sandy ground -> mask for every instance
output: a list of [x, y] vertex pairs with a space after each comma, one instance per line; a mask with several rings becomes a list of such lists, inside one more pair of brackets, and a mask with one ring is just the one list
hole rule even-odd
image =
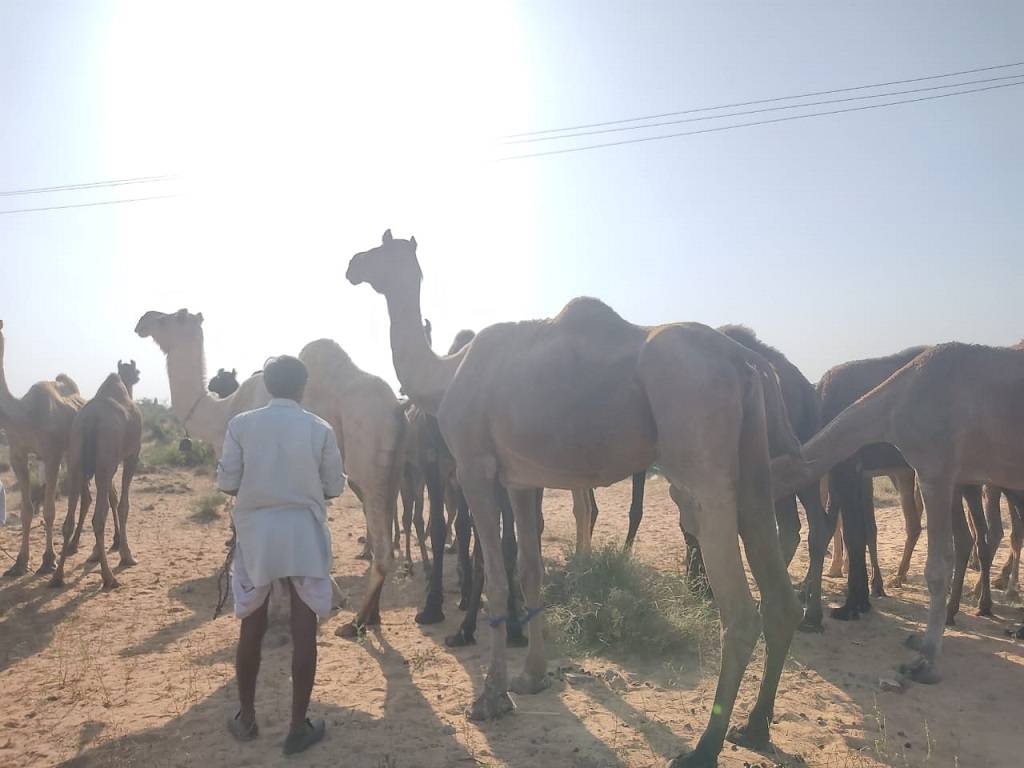
[[[226, 515], [209, 523], [192, 520], [191, 502], [211, 489], [210, 477], [174, 470], [137, 478], [130, 530], [138, 566], [119, 573], [122, 588], [103, 594], [97, 570], [82, 563], [89, 546], [70, 563], [67, 586], [58, 592], [33, 575], [0, 584], [0, 766], [269, 766], [283, 763], [280, 748], [288, 723], [290, 650], [286, 645], [266, 648], [258, 693], [260, 739], [240, 746], [225, 733], [224, 720], [234, 712], [233, 650], [238, 624], [231, 616], [211, 620], [227, 529]], [[442, 641], [458, 624], [453, 559], [449, 559], [446, 623], [422, 629], [411, 620], [423, 596], [422, 572], [392, 579], [383, 595], [384, 626], [359, 643], [337, 640], [332, 631], [352, 614], [342, 609], [323, 625], [312, 711], [329, 722], [326, 742], [288, 764], [382, 768], [449, 766], [657, 766], [694, 744], [704, 726], [717, 674], [717, 648], [708, 648], [692, 657], [634, 660], [621, 665], [600, 659], [551, 658], [550, 669], [576, 662], [595, 675], [571, 675], [537, 696], [517, 697], [518, 712], [493, 723], [471, 724], [463, 714], [481, 680], [488, 634], [481, 630], [481, 645], [451, 653]], [[876, 603], [871, 616], [848, 625], [829, 620], [824, 635], [797, 635], [782, 682], [771, 756], [725, 747], [721, 766], [1021, 766], [1024, 762], [1019, 703], [1024, 677], [1024, 647], [1005, 638], [1002, 630], [1022, 614], [996, 597], [998, 620], [976, 618], [971, 609], [946, 636], [943, 684], [883, 693], [878, 680], [910, 655], [900, 644], [924, 619], [923, 557], [926, 546], [923, 536], [907, 587]], [[657, 478], [649, 484], [646, 513], [635, 555], [666, 570], [681, 567], [683, 545], [665, 483]], [[363, 522], [351, 494], [331, 507], [336, 577], [355, 605], [363, 594], [366, 564], [354, 559]], [[555, 568], [574, 534], [568, 493], [547, 493], [545, 555]], [[625, 483], [598, 492], [602, 513], [596, 529], [596, 543], [624, 539], [630, 485]], [[885, 571], [895, 569], [902, 540], [902, 519], [895, 508], [879, 512], [881, 552]], [[750, 710], [761, 666], [754, 661], [743, 684], [734, 721]], [[10, 525], [0, 532], [0, 546], [16, 551], [18, 529]], [[43, 531], [33, 530], [32, 569], [39, 565]], [[827, 579], [826, 599], [837, 600], [844, 584]], [[512, 670], [519, 666], [524, 650], [510, 650]], [[805, 559], [801, 551], [791, 573], [802, 576]]]

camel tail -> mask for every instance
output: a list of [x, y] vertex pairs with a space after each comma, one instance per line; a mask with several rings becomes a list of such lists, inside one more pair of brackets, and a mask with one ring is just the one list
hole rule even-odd
[[772, 456], [788, 455], [799, 458], [801, 454], [801, 444], [794, 431], [782, 395], [781, 386], [777, 375], [773, 368], [755, 367], [760, 380], [763, 393], [769, 448]]

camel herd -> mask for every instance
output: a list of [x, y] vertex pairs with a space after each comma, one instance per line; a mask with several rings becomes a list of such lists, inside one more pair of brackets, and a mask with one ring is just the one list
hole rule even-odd
[[[643, 327], [630, 324], [597, 299], [577, 298], [552, 319], [499, 324], [457, 337], [446, 356], [434, 353], [420, 307], [421, 272], [415, 239], [394, 239], [388, 230], [379, 246], [353, 256], [346, 274], [352, 285], [366, 284], [386, 298], [394, 365], [406, 402], [381, 379], [360, 370], [337, 343], [323, 338], [305, 345], [299, 355], [310, 373], [303, 405], [329, 422], [337, 433], [350, 485], [365, 510], [367, 556], [372, 557], [368, 589], [358, 613], [336, 633], [349, 638], [380, 622], [380, 595], [405, 531], [405, 561], [411, 569], [413, 527], [430, 588], [418, 623], [443, 621], [443, 570], [450, 525], [454, 524], [464, 622], [447, 643], [455, 647], [474, 642], [481, 596], [487, 594], [490, 658], [483, 690], [468, 712], [473, 719], [493, 718], [514, 708], [508, 691], [533, 694], [548, 686], [541, 596], [544, 487], [572, 490], [579, 553], [587, 554], [598, 511], [592, 489], [633, 477], [628, 547], [641, 523], [645, 473], [654, 464], [668, 481], [689, 547], [692, 570], [703, 570], [722, 619], [722, 666], [708, 725], [694, 751], [673, 760], [671, 766], [714, 766], [725, 739], [765, 749], [781, 672], [795, 630], [822, 628], [821, 580], [828, 543], [836, 533], [832, 574], [848, 551], [848, 594], [835, 619], [856, 618], [885, 587], [877, 561], [871, 477], [888, 474], [899, 490], [907, 532], [902, 562], [889, 587], [903, 584], [927, 508], [929, 620], [904, 674], [917, 682], [937, 683], [943, 631], [958, 611], [967, 563], [973, 554], [979, 564], [979, 613], [991, 614], [991, 561], [1003, 535], [999, 497], [1006, 495], [1012, 515], [1011, 556], [996, 585], [1017, 593], [1024, 504], [1024, 349], [957, 344], [912, 348], [888, 357], [850, 362], [832, 368], [815, 388], [786, 357], [740, 325], [714, 329], [692, 322]], [[111, 509], [121, 566], [134, 565], [128, 537], [130, 486], [141, 446], [141, 416], [130, 395], [139, 375], [134, 362], [119, 365], [87, 403], [69, 377], [36, 383], [22, 399], [11, 395], [4, 376], [4, 337], [0, 321], [0, 425], [6, 432], [21, 496], [22, 545], [8, 578], [27, 573], [34, 501], [30, 492], [29, 455], [43, 462], [45, 548], [38, 573], [53, 573], [52, 584], [62, 585], [66, 557], [75, 554], [95, 483], [94, 559], [99, 560], [104, 589], [117, 586], [104, 549], [105, 518]], [[202, 315], [147, 311], [134, 328], [138, 336], [152, 338], [166, 356], [172, 408], [186, 432], [219, 450], [229, 418], [270, 401], [260, 371], [239, 384], [236, 372], [221, 369], [206, 388]], [[744, 726], [728, 731], [733, 705], [755, 643], [763, 632], [767, 655], [758, 698]], [[68, 467], [68, 508], [59, 563], [52, 544], [58, 474], [62, 460]], [[796, 590], [786, 571], [800, 541], [799, 498], [808, 519], [809, 569]], [[506, 644], [528, 644], [524, 667], [515, 677], [507, 672]], [[740, 540], [761, 596], [759, 606], [752, 598], [741, 557]], [[118, 465], [123, 467], [120, 496], [112, 483]], [[873, 559], [870, 588], [865, 550]], [[424, 527], [424, 488], [429, 510]]]

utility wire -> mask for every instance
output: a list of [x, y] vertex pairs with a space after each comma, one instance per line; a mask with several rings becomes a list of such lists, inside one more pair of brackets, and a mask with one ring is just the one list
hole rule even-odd
[[176, 179], [177, 175], [159, 175], [157, 176], [149, 176], [72, 184], [4, 191], [0, 191], [0, 197], [26, 195], [33, 194], [109, 187], [133, 184], [157, 182]]
[[1023, 80], [1016, 82], [998, 84], [962, 91], [925, 96], [877, 104], [872, 104], [820, 112], [789, 116], [707, 128], [691, 131], [628, 139], [611, 142], [573, 147], [519, 155], [514, 155], [497, 158], [498, 162], [562, 154], [623, 145], [744, 128], [810, 118], [877, 109], [899, 105], [921, 102], [1011, 87], [1024, 84]]
[[165, 199], [169, 198], [180, 197], [179, 193], [162, 195], [122, 199], [98, 201], [86, 203], [71, 204], [54, 206], [7, 210], [0, 210], [0, 215], [56, 210], [74, 208], [81, 208], [106, 205]]
[[771, 107], [735, 112], [686, 118], [645, 124], [603, 128], [595, 130], [555, 135], [531, 137], [499, 142], [503, 145], [512, 145], [533, 143], [609, 133], [640, 130], [665, 126], [720, 119], [763, 113], [826, 105], [861, 100], [874, 99], [932, 91], [1000, 81], [1013, 80], [1024, 77], [1024, 71], [1013, 75], [896, 91], [870, 95], [852, 96], [842, 98]]
[[607, 121], [503, 135], [498, 139], [512, 139], [557, 132], [572, 131], [675, 116], [700, 112], [749, 106], [787, 100], [829, 95], [846, 92], [919, 82], [1009, 68], [1024, 65], [1024, 61], [1018, 62], [899, 80], [785, 96], [676, 111], [623, 119]]

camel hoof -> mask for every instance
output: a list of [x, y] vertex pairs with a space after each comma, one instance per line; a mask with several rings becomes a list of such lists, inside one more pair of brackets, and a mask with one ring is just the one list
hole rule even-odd
[[86, 560], [86, 564], [92, 564], [100, 562], [102, 556], [102, 552], [94, 549], [93, 551]]
[[365, 549], [356, 555], [354, 559], [359, 560], [368, 561], [372, 561], [372, 553], [368, 550]]
[[884, 586], [881, 580], [872, 581], [871, 594], [872, 597], [888, 597], [885, 591]]
[[924, 657], [922, 657], [911, 663], [901, 665], [899, 672], [917, 683], [933, 685], [941, 682], [941, 677], [937, 672], [933, 663]]
[[416, 614], [415, 619], [415, 623], [423, 625], [428, 625], [441, 623], [445, 620], [445, 616], [440, 607], [432, 606], [428, 605], [424, 610]]
[[78, 550], [78, 543], [72, 541], [64, 545], [62, 553], [65, 557], [69, 557], [77, 554]]
[[727, 734], [726, 739], [730, 742], [744, 748], [759, 752], [766, 750], [771, 744], [767, 721], [761, 725], [756, 725], [748, 722], [746, 726], [731, 728]]
[[860, 614], [853, 606], [847, 605], [846, 605], [831, 609], [830, 614], [832, 618], [841, 621], [859, 620]]
[[507, 635], [506, 640], [506, 646], [516, 648], [528, 647], [529, 643], [528, 637], [519, 632], [518, 633]]
[[718, 768], [717, 756], [697, 750], [686, 755], [680, 755], [670, 761], [666, 764], [666, 768]]
[[102, 588], [104, 592], [109, 592], [120, 587], [120, 583], [115, 579], [112, 579], [109, 581], [104, 580]]
[[522, 674], [514, 677], [510, 684], [510, 690], [516, 693], [524, 695], [530, 695], [538, 693], [544, 690], [550, 686], [551, 682], [550, 678], [546, 675], [542, 675], [539, 679], [526, 674]]
[[464, 647], [476, 644], [475, 636], [466, 632], [464, 628], [460, 628], [458, 632], [445, 638], [445, 645], [448, 647]]
[[15, 579], [28, 573], [28, 566], [27, 562], [19, 557], [10, 568], [4, 571], [4, 579]]
[[56, 589], [64, 587], [64, 579], [62, 575], [54, 573], [54, 575], [48, 583], [48, 587]]
[[993, 608], [991, 601], [990, 600], [986, 602], [979, 605], [978, 610], [976, 615], [980, 617], [994, 617]]
[[35, 575], [42, 575], [51, 574], [56, 571], [56, 558], [54, 552], [45, 552], [42, 562]]
[[1016, 589], [1007, 589], [1004, 593], [1004, 600], [1008, 602], [1012, 602], [1014, 603], [1018, 602], [1020, 598], [1019, 593]]
[[335, 636], [346, 639], [353, 639], [357, 638], [365, 633], [365, 625], [358, 625], [354, 621], [342, 625], [335, 630]]
[[813, 634], [820, 634], [825, 632], [821, 615], [816, 617], [806, 616], [797, 627], [798, 631]]
[[126, 568], [135, 566], [138, 564], [134, 557], [130, 554], [121, 556], [119, 563], [119, 568]]
[[475, 721], [482, 721], [496, 718], [514, 710], [515, 706], [507, 692], [497, 694], [484, 692], [473, 704], [467, 713], [469, 719]]

